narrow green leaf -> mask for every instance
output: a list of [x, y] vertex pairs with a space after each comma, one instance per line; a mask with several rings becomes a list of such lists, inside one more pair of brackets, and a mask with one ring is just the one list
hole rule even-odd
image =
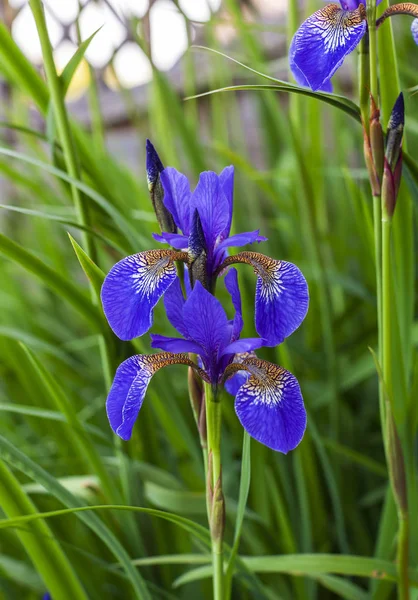
[[348, 600], [368, 600], [368, 593], [357, 585], [347, 580], [335, 576], [325, 575], [316, 577], [317, 581], [323, 585], [327, 589], [337, 594], [341, 598]]
[[68, 233], [71, 243], [81, 266], [84, 272], [91, 284], [98, 298], [100, 298], [100, 294], [105, 275], [101, 269], [96, 265], [75, 240], [72, 236]]
[[201, 554], [178, 554], [176, 555], [171, 555], [151, 556], [133, 560], [132, 563], [136, 566], [160, 565], [163, 564], [210, 564], [212, 559], [210, 554], [205, 555]]
[[[251, 438], [244, 429], [243, 438], [243, 442], [241, 466], [241, 475], [240, 482], [238, 506], [235, 527], [234, 540], [225, 575], [226, 586], [226, 590], [231, 590], [232, 578], [234, 570], [236, 557], [238, 553], [242, 528], [244, 520], [251, 479]], [[228, 598], [231, 596], [228, 592]]]
[[[257, 573], [284, 573], [294, 576], [312, 576], [316, 578], [321, 574], [328, 574], [328, 573], [390, 581], [396, 581], [397, 576], [396, 565], [391, 562], [380, 559], [352, 555], [324, 554], [302, 554], [279, 556], [240, 557], [242, 561], [250, 571]], [[173, 583], [175, 587], [188, 583], [211, 577], [212, 566], [208, 565], [191, 570], [180, 577]], [[418, 569], [410, 569], [410, 585], [418, 588]]]
[[[72, 79], [86, 52], [91, 42], [103, 26], [101, 26], [91, 35], [84, 41], [79, 46], [74, 54], [65, 67], [60, 76], [60, 80], [62, 87], [63, 96], [65, 97], [71, 83]], [[52, 103], [50, 102], [47, 110], [46, 121], [46, 125], [47, 137], [51, 144], [53, 143], [56, 136], [55, 130], [54, 115]]]

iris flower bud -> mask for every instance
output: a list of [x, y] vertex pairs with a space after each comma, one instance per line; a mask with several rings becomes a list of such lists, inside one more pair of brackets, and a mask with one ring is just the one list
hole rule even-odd
[[393, 108], [390, 118], [386, 138], [386, 143], [382, 192], [383, 205], [386, 211], [386, 215], [391, 218], [394, 211], [402, 174], [402, 142], [404, 126], [404, 101], [402, 92], [398, 97]]
[[161, 181], [160, 174], [165, 169], [152, 143], [148, 139], [146, 142], [146, 170], [148, 187], [152, 203], [161, 231], [169, 233], [176, 233], [177, 229], [172, 216], [164, 204], [164, 190]]
[[189, 256], [189, 269], [190, 281], [192, 288], [193, 288], [196, 281], [200, 281], [204, 288], [208, 290], [209, 284], [209, 280], [207, 270], [207, 253], [205, 237], [200, 217], [196, 208], [193, 214], [191, 228], [189, 238], [188, 252]]

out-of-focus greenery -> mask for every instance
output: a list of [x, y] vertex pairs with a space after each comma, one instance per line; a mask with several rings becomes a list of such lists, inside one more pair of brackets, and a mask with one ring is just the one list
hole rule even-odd
[[[107, 151], [99, 130], [87, 131], [70, 121], [78, 174], [71, 178], [59, 144], [47, 86], [13, 43], [4, 25], [0, 25], [0, 72], [11, 87], [0, 151], [3, 196], [0, 217], [0, 412], [0, 504], [10, 519], [25, 514], [107, 504], [140, 507], [143, 511], [108, 509], [60, 514], [34, 522], [0, 521], [0, 595], [5, 598], [39, 598], [46, 590], [35, 556], [60, 556], [90, 598], [211, 598], [210, 560], [201, 452], [189, 402], [185, 369], [176, 366], [154, 378], [130, 442], [121, 444], [112, 434], [105, 415], [105, 399], [116, 365], [135, 352], [151, 350], [147, 336], [130, 345], [112, 337], [68, 235], [68, 231], [101, 269], [93, 271], [96, 288], [109, 268], [124, 255], [157, 246], [150, 235], [158, 229], [147, 192], [144, 163], [131, 172]], [[260, 350], [260, 356], [289, 368], [299, 378], [308, 411], [308, 428], [302, 444], [287, 457], [251, 442], [251, 479], [232, 598], [385, 600], [394, 596], [397, 518], [390, 492], [379, 418], [378, 381], [370, 347], [376, 349], [377, 337], [372, 211], [368, 181], [363, 162], [361, 125], [350, 115], [316, 99], [269, 91], [227, 92], [184, 102], [183, 97], [197, 93], [192, 53], [183, 58], [185, 93], [175, 94], [166, 75], [156, 71], [149, 92], [148, 113], [136, 124], [141, 145], [151, 138], [165, 163], [180, 169], [196, 181], [201, 170], [236, 166], [234, 232], [257, 228], [270, 239], [262, 247], [267, 255], [296, 262], [310, 283], [310, 312], [300, 329], [280, 348]], [[233, 411], [233, 398], [224, 395], [222, 443], [224, 487], [227, 505], [226, 543], [232, 546], [240, 483], [243, 431]], [[415, 85], [418, 50], [409, 35], [407, 18], [394, 27], [400, 76], [406, 102], [408, 153], [413, 160], [417, 149], [417, 97], [406, 91]], [[225, 1], [238, 34], [234, 57], [264, 73], [272, 74], [272, 66], [262, 52], [260, 23], [244, 23], [236, 0]], [[409, 402], [401, 417], [415, 448], [418, 415], [416, 355], [417, 323], [403, 333], [411, 338], [408, 386]], [[232, 85], [232, 73], [239, 73], [249, 85], [268, 83], [258, 76], [235, 66], [223, 57], [207, 53], [206, 59], [211, 68], [206, 90]], [[240, 269], [246, 335], [254, 335], [253, 312], [254, 276]], [[402, 310], [413, 311], [415, 264], [410, 247], [411, 262], [402, 277]], [[411, 505], [411, 582], [418, 587], [418, 525]], [[407, 170], [399, 203], [418, 200], [418, 184], [413, 168]], [[86, 218], [88, 249], [72, 202], [77, 188]], [[170, 330], [162, 307], [156, 309], [154, 331], [168, 334]], [[206, 45], [221, 50], [213, 34], [217, 16], [205, 27]], [[31, 130], [33, 105], [49, 126], [38, 131]], [[258, 137], [261, 168], [251, 163], [252, 133]], [[403, 234], [396, 211], [394, 224], [397, 255], [402, 252]], [[350, 96], [357, 103], [354, 55]], [[45, 543], [30, 550], [27, 546], [39, 539]], [[15, 494], [8, 480], [20, 483]]]

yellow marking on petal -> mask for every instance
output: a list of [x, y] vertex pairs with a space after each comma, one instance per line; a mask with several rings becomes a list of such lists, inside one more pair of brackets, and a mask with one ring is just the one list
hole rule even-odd
[[162, 352], [151, 355], [141, 355], [140, 357], [142, 365], [144, 369], [149, 369], [150, 373], [153, 374], [160, 369], [164, 367], [179, 364], [186, 365], [193, 368], [200, 377], [205, 381], [209, 383], [210, 382], [208, 376], [204, 370], [199, 367], [190, 359], [186, 353], [178, 353]]

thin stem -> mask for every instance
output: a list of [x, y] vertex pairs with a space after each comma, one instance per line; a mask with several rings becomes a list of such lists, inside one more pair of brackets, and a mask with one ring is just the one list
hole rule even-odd
[[378, 105], [378, 74], [377, 51], [376, 21], [376, 0], [372, 0], [367, 3], [367, 20], [369, 40], [370, 89], [370, 94]]
[[[404, 467], [401, 447], [399, 441], [399, 449], [395, 445], [394, 439], [397, 442], [396, 426], [393, 421], [394, 434], [390, 438], [387, 450], [392, 470], [391, 480], [398, 511], [397, 570], [398, 568], [398, 600], [409, 600], [409, 579], [408, 575], [409, 559], [409, 523], [407, 505], [406, 483], [402, 475]], [[393, 400], [393, 341], [392, 337], [393, 327], [392, 322], [396, 309], [392, 302], [391, 240], [392, 220], [387, 214], [386, 208], [382, 205], [382, 355], [383, 377], [389, 404], [388, 411]]]
[[399, 582], [398, 585], [399, 600], [409, 600], [410, 596], [409, 591], [409, 576], [408, 572], [409, 552], [409, 520], [407, 514], [399, 514], [398, 544], [397, 549], [397, 561]]
[[[66, 109], [60, 81], [54, 62], [52, 47], [49, 38], [43, 7], [40, 0], [30, 0], [30, 5], [36, 24], [43, 54], [44, 66], [51, 98], [59, 139], [62, 146], [66, 167], [70, 176], [75, 179], [79, 179], [79, 167], [73, 142], [70, 125]], [[112, 351], [105, 339], [100, 339], [99, 347], [106, 386], [110, 388], [111, 376], [113, 370]], [[85, 203], [78, 188], [74, 185], [70, 185], [74, 204], [76, 208], [79, 223], [85, 227], [90, 227], [88, 208]], [[114, 492], [115, 488], [106, 469], [104, 467], [101, 471], [102, 477], [101, 482], [106, 495], [110, 498], [117, 499]], [[93, 236], [83, 231], [83, 241], [87, 254], [91, 257], [95, 257], [95, 246]], [[90, 290], [93, 302], [98, 301], [94, 288], [90, 285]]]
[[204, 387], [205, 393], [206, 414], [207, 424], [207, 438], [209, 461], [209, 465], [207, 483], [208, 488], [207, 492], [209, 500], [210, 510], [210, 526], [212, 545], [213, 583], [213, 596], [214, 600], [223, 600], [224, 581], [223, 564], [223, 535], [225, 515], [225, 511], [222, 488], [222, 477], [220, 443], [221, 439], [221, 404], [216, 389], [210, 384], [205, 383]]
[[[378, 333], [378, 355], [380, 364], [382, 360], [381, 351], [382, 353], [382, 241], [381, 218], [381, 196], [373, 196], [373, 211], [374, 233], [375, 257], [376, 285], [377, 309]], [[384, 438], [385, 426], [385, 407], [384, 396], [381, 382], [379, 382], [379, 406], [381, 425], [383, 436]]]
[[391, 254], [390, 250], [391, 242], [391, 219], [385, 215], [385, 211], [383, 208], [382, 215], [382, 340], [383, 344], [382, 349], [382, 363], [385, 386], [390, 399], [393, 398], [392, 361], [392, 326], [391, 322], [392, 316], [391, 295]]

